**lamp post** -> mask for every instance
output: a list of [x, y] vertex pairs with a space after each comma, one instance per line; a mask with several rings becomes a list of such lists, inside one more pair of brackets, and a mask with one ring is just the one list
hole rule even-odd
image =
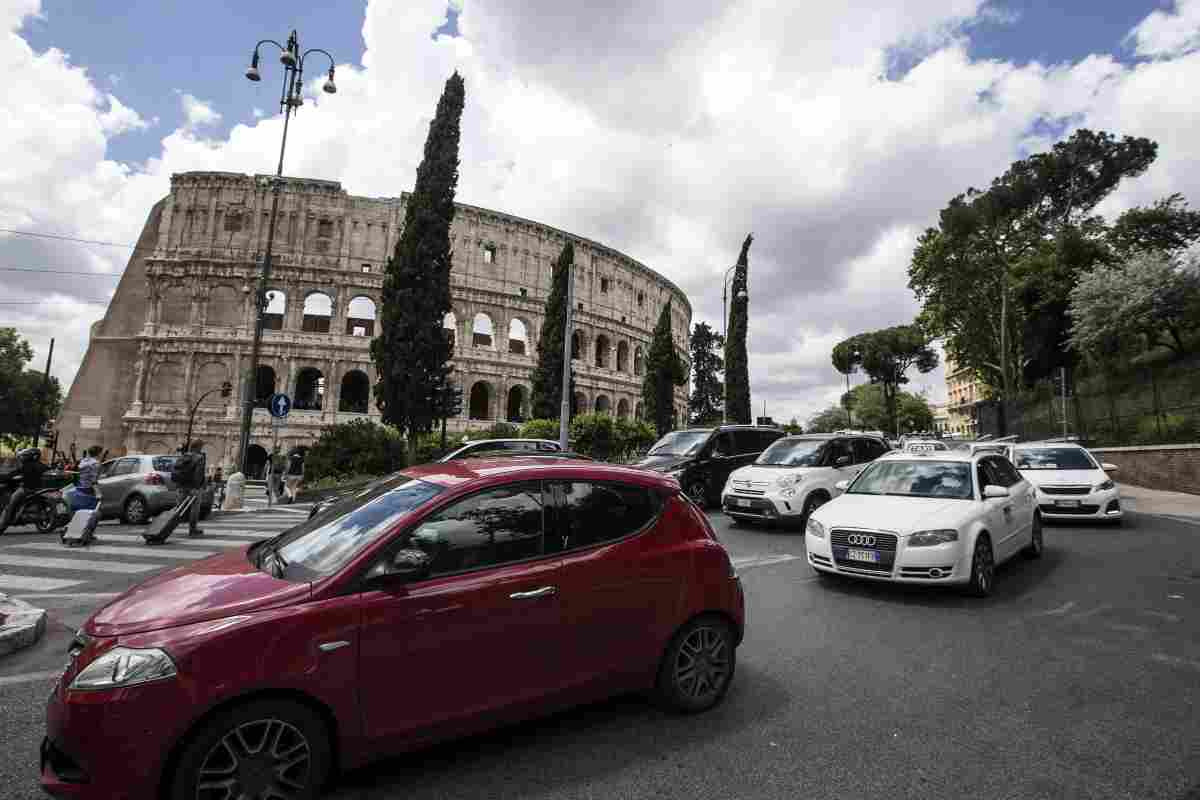
[[271, 39], [260, 40], [255, 46], [250, 64], [244, 76], [253, 83], [262, 80], [259, 71], [260, 56], [259, 49], [265, 44], [271, 44], [281, 51], [280, 61], [284, 68], [280, 108], [284, 121], [277, 169], [274, 177], [269, 183], [272, 193], [272, 200], [265, 251], [255, 296], [256, 309], [253, 340], [248, 375], [243, 377], [242, 393], [243, 405], [238, 462], [239, 468], [245, 475], [255, 397], [257, 393], [257, 369], [263, 329], [263, 317], [268, 302], [266, 290], [271, 274], [273, 241], [275, 233], [280, 193], [284, 184], [283, 167], [290, 117], [303, 103], [303, 72], [305, 60], [313, 53], [319, 53], [329, 60], [328, 76], [322, 90], [330, 94], [336, 93], [334, 59], [326, 50], [314, 48], [301, 52], [297, 33], [293, 29], [285, 46]]
[[191, 437], [195, 415], [200, 405], [204, 399], [215, 392], [220, 392], [222, 397], [228, 398], [232, 393], [232, 384], [228, 381], [224, 381], [221, 386], [211, 389], [203, 393], [192, 407], [190, 411], [186, 438], [183, 447], [182, 452], [187, 452], [191, 445]]
[[[723, 313], [723, 339], [727, 339], [728, 331], [727, 295], [730, 275], [737, 267], [737, 263], [724, 272], [723, 281], [722, 301]], [[722, 422], [723, 424], [727, 422], [727, 413], [728, 397], [727, 386], [728, 384], [727, 379], [723, 381]], [[746, 299], [748, 295], [745, 289], [743, 289], [737, 293], [737, 299]]]

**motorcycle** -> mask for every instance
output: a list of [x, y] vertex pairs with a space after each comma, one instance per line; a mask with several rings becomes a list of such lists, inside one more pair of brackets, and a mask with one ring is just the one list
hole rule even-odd
[[[20, 500], [21, 505], [12, 516], [8, 526], [33, 525], [39, 533], [47, 533], [69, 524], [71, 512], [60, 490], [55, 488], [45, 488], [27, 495]], [[6, 481], [6, 485], [0, 491], [0, 517], [2, 517], [21, 480], [20, 476], [13, 476]]]

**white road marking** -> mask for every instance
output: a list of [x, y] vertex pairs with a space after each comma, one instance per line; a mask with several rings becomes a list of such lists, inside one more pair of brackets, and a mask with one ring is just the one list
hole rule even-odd
[[[218, 554], [220, 551], [191, 550], [185, 551], [168, 549], [169, 545], [147, 546], [138, 548], [123, 546], [88, 546], [88, 552], [95, 554], [135, 557], [158, 558], [184, 560], [195, 560]], [[34, 550], [62, 552], [62, 545], [54, 543], [32, 543], [13, 546], [25, 550]]]
[[800, 556], [788, 554], [780, 554], [769, 556], [756, 556], [737, 558], [732, 559], [732, 563], [735, 569], [739, 570], [771, 565], [799, 559]]
[[57, 670], [27, 673], [9, 676], [0, 676], [0, 686], [10, 685], [24, 683], [35, 682], [60, 677], [63, 673], [63, 669]]
[[1060, 615], [1064, 614], [1076, 605], [1076, 601], [1069, 601], [1062, 605], [1062, 606], [1035, 614], [1034, 616], [1047, 616]]
[[79, 580], [66, 580], [51, 578], [42, 578], [26, 576], [10, 575], [0, 573], [0, 590], [43, 591], [52, 591], [77, 585], [83, 582]]
[[1163, 653], [1155, 653], [1150, 656], [1153, 661], [1173, 666], [1182, 666], [1189, 667], [1196, 670], [1200, 670], [1200, 661], [1168, 655]]
[[147, 563], [136, 563], [59, 558], [28, 556], [0, 553], [0, 566], [29, 567], [75, 571], [91, 571], [129, 574], [138, 573], [157, 568], [158, 565]]
[[[177, 538], [173, 537], [168, 540], [172, 545], [189, 546], [214, 546], [237, 547], [248, 545], [267, 537], [259, 537], [243, 539], [231, 539], [211, 538], [206, 535], [198, 538], [189, 538], [185, 537]], [[98, 537], [102, 543], [110, 540], [122, 542], [130, 542], [140, 544], [144, 542], [144, 538], [136, 534], [107, 534], [102, 537]], [[81, 552], [86, 552], [88, 548], [80, 548]]]
[[121, 594], [118, 592], [105, 592], [101, 593], [45, 593], [22, 595], [17, 595], [16, 598], [22, 600], [31, 601], [58, 599], [98, 600], [115, 598]]
[[1181, 621], [1181, 617], [1175, 614], [1149, 609], [1144, 609], [1141, 613], [1159, 618], [1169, 622], [1176, 623]]

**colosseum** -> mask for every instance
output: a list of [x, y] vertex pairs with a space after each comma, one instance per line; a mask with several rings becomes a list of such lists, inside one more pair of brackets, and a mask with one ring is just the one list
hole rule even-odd
[[[227, 400], [213, 390], [247, 372], [253, 332], [253, 289], [265, 243], [270, 204], [269, 177], [195, 171], [173, 176], [170, 194], [153, 207], [105, 316], [92, 326], [88, 348], [58, 421], [60, 447], [100, 445], [113, 453], [174, 451], [184, 440], [190, 412], [196, 406], [194, 435], [205, 440], [210, 461], [229, 470], [236, 461], [240, 420], [237, 392]], [[639, 415], [644, 357], [663, 304], [673, 302], [672, 335], [685, 362], [692, 307], [682, 290], [636, 260], [594, 241], [501, 212], [458, 203], [452, 230], [452, 310], [444, 324], [454, 331], [454, 382], [464, 390], [464, 413], [447, 424], [455, 434], [529, 416], [531, 376], [553, 264], [567, 240], [575, 246], [575, 411], [594, 410], [622, 416]], [[311, 443], [325, 426], [358, 418], [379, 419], [370, 391], [376, 376], [367, 348], [374, 333], [385, 265], [402, 227], [407, 199], [349, 196], [337, 182], [289, 178], [281, 197], [261, 355], [255, 389], [250, 472], [259, 470], [273, 446], [284, 451]], [[276, 390], [291, 394], [295, 408], [280, 426], [273, 426], [264, 402]], [[685, 415], [686, 389], [676, 391], [676, 418]]]

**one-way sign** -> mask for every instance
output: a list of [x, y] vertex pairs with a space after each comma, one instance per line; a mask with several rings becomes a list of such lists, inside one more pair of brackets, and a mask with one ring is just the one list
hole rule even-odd
[[289, 396], [283, 393], [275, 393], [270, 398], [268, 404], [269, 411], [272, 416], [276, 418], [282, 418], [288, 415], [292, 406], [292, 402]]

